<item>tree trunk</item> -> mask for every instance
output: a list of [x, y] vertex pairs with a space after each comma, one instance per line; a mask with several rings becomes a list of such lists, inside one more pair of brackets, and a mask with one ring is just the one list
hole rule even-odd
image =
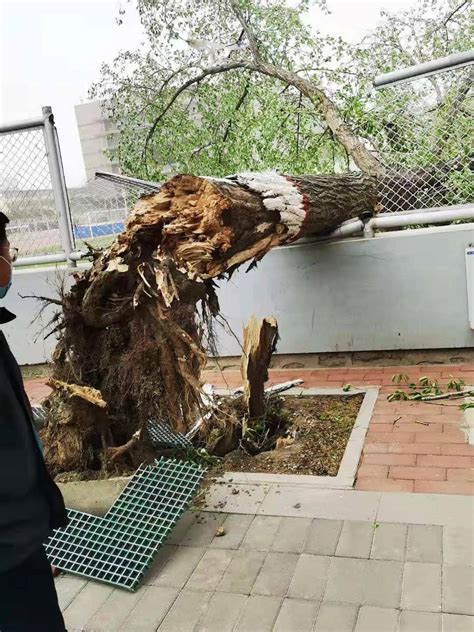
[[159, 193], [143, 197], [137, 204], [133, 215], [127, 226], [127, 231], [143, 235], [144, 231], [155, 231], [158, 224], [162, 229], [157, 255], [160, 260], [171, 260], [191, 279], [203, 280], [217, 277], [252, 259], [259, 260], [273, 247], [295, 240], [304, 235], [328, 233], [342, 222], [365, 213], [374, 214], [377, 204], [376, 179], [366, 175], [284, 176], [272, 172], [261, 174], [242, 174], [226, 179], [211, 179], [187, 175], [177, 176], [165, 184]]
[[[248, 421], [263, 417], [265, 410], [265, 400], [264, 385], [268, 378], [268, 368], [278, 340], [278, 328], [276, 320], [272, 317], [267, 317], [260, 321], [253, 314], [244, 329], [241, 372], [243, 383], [243, 396], [248, 410]], [[243, 433], [245, 436], [245, 427]]]
[[57, 328], [60, 334], [53, 362], [53, 378], [57, 387], [48, 400], [50, 422], [43, 432], [46, 458], [55, 473], [72, 470], [133, 468], [152, 453], [146, 430], [149, 419], [165, 421], [176, 431], [184, 432], [205, 412], [201, 395], [201, 371], [206, 361], [202, 335], [219, 309], [212, 279], [231, 272], [246, 261], [261, 259], [270, 249], [306, 234], [325, 234], [345, 220], [376, 209], [376, 181], [370, 176], [352, 175], [286, 177], [272, 172], [267, 174], [241, 174], [229, 179], [209, 179], [185, 175], [177, 176], [166, 183], [159, 193], [141, 197], [131, 213], [124, 231], [108, 249], [96, 254], [91, 269], [75, 273], [76, 282], [69, 293], [62, 295], [63, 314]]

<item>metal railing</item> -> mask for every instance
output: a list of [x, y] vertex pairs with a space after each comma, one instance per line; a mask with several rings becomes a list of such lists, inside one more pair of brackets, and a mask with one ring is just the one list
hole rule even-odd
[[10, 219], [7, 231], [11, 244], [19, 249], [20, 255], [17, 265], [55, 261], [60, 255], [65, 262], [74, 250], [74, 242], [66, 188], [57, 132], [52, 112], [50, 107], [44, 107], [41, 118], [0, 126], [0, 208]]
[[372, 109], [361, 125], [358, 131], [387, 170], [387, 177], [381, 182], [380, 197], [383, 212], [406, 212], [463, 205], [474, 202], [474, 155], [472, 147], [474, 107], [473, 98], [474, 68], [474, 52], [472, 51], [378, 76], [373, 84], [378, 88], [372, 98]]

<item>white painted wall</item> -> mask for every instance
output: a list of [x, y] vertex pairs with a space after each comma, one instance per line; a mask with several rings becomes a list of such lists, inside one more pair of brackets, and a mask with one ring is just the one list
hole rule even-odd
[[[236, 273], [229, 282], [222, 282], [218, 292], [222, 310], [235, 332], [240, 335], [243, 324], [253, 312], [260, 316], [273, 315], [278, 319], [281, 337], [278, 349], [280, 353], [307, 353], [345, 351], [474, 347], [474, 332], [469, 328], [466, 285], [465, 248], [474, 242], [474, 227], [466, 225], [386, 233], [371, 239], [358, 239], [315, 244], [300, 244], [271, 251], [256, 269], [247, 274], [243, 271]], [[50, 357], [54, 341], [33, 340], [41, 327], [29, 324], [38, 308], [33, 301], [19, 298], [18, 294], [52, 294], [56, 276], [54, 268], [35, 272], [15, 271], [14, 284], [4, 305], [18, 314], [18, 319], [3, 328], [14, 352], [21, 364], [36, 364]], [[238, 355], [239, 347], [233, 337], [218, 330], [221, 355]]]
[[57, 297], [57, 290], [60, 280], [67, 272], [66, 267], [39, 268], [34, 270], [18, 269], [14, 270], [13, 284], [2, 305], [17, 315], [17, 319], [1, 327], [20, 365], [45, 363], [49, 360], [55, 345], [55, 337], [44, 338], [43, 329], [55, 312], [53, 307], [48, 306], [36, 321], [32, 322], [38, 314], [41, 306], [35, 299], [20, 298], [23, 296], [32, 295], [50, 297]]
[[[465, 260], [465, 248], [474, 242], [473, 224], [455, 226], [383, 233], [371, 239], [356, 239], [316, 244], [296, 245], [272, 251], [259, 264], [257, 269], [247, 274], [243, 271], [236, 273], [228, 283], [222, 282], [218, 292], [222, 310], [235, 332], [240, 335], [242, 325], [254, 311], [259, 316], [274, 315], [279, 323], [281, 338], [278, 348], [279, 353], [313, 353], [320, 352], [474, 347], [474, 332], [470, 330], [468, 319]], [[239, 345], [232, 336], [219, 332], [222, 355], [239, 355]]]

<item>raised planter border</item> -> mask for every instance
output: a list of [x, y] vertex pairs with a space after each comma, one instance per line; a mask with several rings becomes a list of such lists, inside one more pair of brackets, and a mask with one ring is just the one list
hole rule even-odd
[[[353, 388], [348, 392], [340, 388], [312, 388], [296, 387], [284, 392], [284, 396], [320, 396], [365, 394], [351, 433], [336, 476], [323, 476], [255, 473], [247, 472], [226, 472], [215, 482], [226, 484], [254, 484], [303, 485], [315, 488], [336, 489], [352, 489], [354, 484], [366, 434], [379, 393], [379, 387], [368, 386], [363, 388]], [[228, 389], [216, 389], [217, 395], [228, 394]]]

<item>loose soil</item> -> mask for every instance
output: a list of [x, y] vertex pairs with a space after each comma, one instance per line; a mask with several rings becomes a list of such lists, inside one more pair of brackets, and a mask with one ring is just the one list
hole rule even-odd
[[283, 402], [279, 415], [283, 422], [280, 427], [280, 436], [276, 441], [275, 448], [252, 456], [241, 449], [235, 450], [225, 456], [217, 468], [222, 471], [247, 472], [263, 472], [270, 473], [327, 476], [336, 476], [350, 435], [363, 399], [363, 394], [347, 395], [341, 396], [305, 396], [295, 397], [289, 396], [282, 398]]

